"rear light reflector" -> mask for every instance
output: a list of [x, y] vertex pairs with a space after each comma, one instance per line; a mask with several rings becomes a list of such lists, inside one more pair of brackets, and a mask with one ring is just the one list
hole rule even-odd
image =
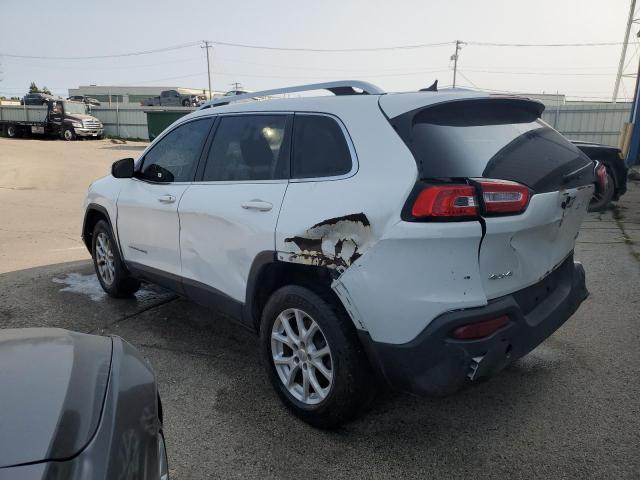
[[472, 217], [478, 215], [478, 203], [474, 187], [467, 185], [438, 185], [428, 187], [421, 191], [418, 195], [413, 205], [411, 212], [414, 217]]
[[461, 340], [473, 340], [483, 338], [491, 335], [508, 324], [510, 320], [507, 314], [499, 317], [492, 319], [466, 325], [460, 326], [453, 330], [452, 335], [453, 338]]
[[514, 214], [523, 212], [526, 208], [529, 200], [529, 188], [516, 182], [504, 180], [491, 180], [478, 180], [482, 192], [485, 208], [485, 212], [489, 214], [493, 213], [500, 214]]

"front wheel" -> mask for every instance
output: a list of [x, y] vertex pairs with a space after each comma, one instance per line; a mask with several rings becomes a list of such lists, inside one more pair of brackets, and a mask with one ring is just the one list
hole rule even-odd
[[75, 140], [76, 136], [76, 135], [73, 129], [71, 128], [65, 128], [63, 132], [63, 138], [68, 141], [70, 141]]
[[372, 397], [374, 385], [370, 367], [358, 339], [352, 321], [332, 302], [305, 288], [298, 286], [286, 286], [278, 290], [272, 295], [264, 309], [260, 329], [262, 357], [272, 384], [281, 399], [294, 414], [311, 425], [321, 428], [334, 428], [353, 419], [361, 412]]
[[140, 282], [129, 275], [123, 264], [120, 254], [109, 225], [105, 220], [99, 220], [94, 229], [92, 239], [92, 254], [94, 263], [94, 267], [99, 281], [103, 289], [108, 295], [119, 298], [126, 297], [131, 297], [140, 287]]

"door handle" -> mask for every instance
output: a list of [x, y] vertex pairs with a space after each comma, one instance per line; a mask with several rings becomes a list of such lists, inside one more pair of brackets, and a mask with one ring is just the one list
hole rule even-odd
[[241, 204], [241, 208], [249, 210], [265, 211], [269, 211], [274, 207], [271, 203], [259, 200], [254, 200], [246, 202]]
[[159, 197], [158, 200], [159, 202], [168, 204], [173, 203], [176, 201], [176, 197], [172, 195], [168, 194], [167, 194]]

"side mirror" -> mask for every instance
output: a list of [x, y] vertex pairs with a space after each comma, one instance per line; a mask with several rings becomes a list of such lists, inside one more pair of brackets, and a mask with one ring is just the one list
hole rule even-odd
[[132, 178], [134, 175], [134, 158], [126, 158], [117, 161], [112, 164], [112, 169], [111, 173], [113, 177], [118, 178]]

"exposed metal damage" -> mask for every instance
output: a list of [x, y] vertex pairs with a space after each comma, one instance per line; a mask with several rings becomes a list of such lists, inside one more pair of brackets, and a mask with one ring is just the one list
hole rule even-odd
[[308, 229], [301, 235], [285, 239], [286, 252], [280, 256], [282, 260], [295, 263], [326, 267], [342, 273], [366, 251], [370, 245], [372, 235], [370, 222], [364, 213], [357, 213], [325, 220]]

